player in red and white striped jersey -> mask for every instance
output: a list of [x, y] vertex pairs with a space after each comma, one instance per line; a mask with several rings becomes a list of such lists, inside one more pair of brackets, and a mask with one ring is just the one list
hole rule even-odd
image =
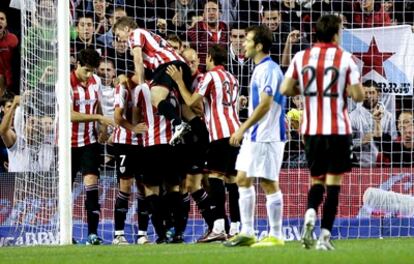
[[[186, 153], [181, 153], [181, 147], [168, 144], [173, 134], [173, 128], [170, 122], [163, 116], [157, 114], [156, 109], [151, 103], [151, 93], [148, 85], [145, 83], [135, 87], [134, 104], [139, 108], [139, 112], [143, 114], [143, 118], [148, 128], [144, 136], [144, 146], [142, 158], [144, 166], [143, 171], [143, 182], [145, 186], [145, 193], [149, 206], [152, 223], [156, 232], [158, 237], [155, 243], [165, 243], [167, 242], [163, 208], [167, 208], [171, 210], [175, 231], [175, 235], [170, 243], [183, 243], [184, 224], [182, 220], [184, 215], [182, 197], [180, 191], [180, 185], [185, 176], [184, 162], [181, 157]], [[170, 91], [168, 98], [178, 114], [181, 110], [178, 100], [174, 91]], [[160, 199], [160, 190], [159, 186], [165, 182], [167, 193], [165, 199]], [[163, 206], [163, 202], [168, 203]]]
[[[305, 214], [305, 222], [302, 237], [302, 243], [305, 248], [310, 248], [313, 244], [312, 233], [315, 223], [317, 210], [323, 199], [325, 188], [327, 193], [323, 210], [323, 216], [321, 224], [321, 233], [315, 249], [324, 250], [333, 250], [334, 248], [330, 242], [330, 236], [337, 209], [342, 175], [351, 170], [352, 148], [351, 128], [348, 114], [346, 101], [349, 94], [356, 102], [362, 101], [364, 96], [363, 90], [360, 80], [360, 74], [351, 54], [339, 47], [342, 22], [338, 16], [326, 15], [319, 19], [316, 26], [316, 38], [318, 42], [312, 47], [296, 54], [292, 61], [286, 74], [281, 90], [283, 94], [293, 96], [299, 94], [305, 97], [305, 103], [302, 127], [302, 132], [305, 137], [305, 149], [312, 179], [312, 186], [308, 195], [308, 209]], [[299, 81], [299, 89], [295, 86]]]
[[[188, 215], [190, 208], [190, 199], [188, 193], [192, 197], [206, 222], [210, 231], [213, 229], [213, 225], [215, 218], [215, 210], [211, 208], [211, 199], [208, 194], [202, 186], [201, 182], [203, 177], [204, 167], [206, 159], [206, 153], [209, 143], [209, 134], [205, 123], [200, 116], [203, 115], [203, 105], [202, 101], [199, 101], [199, 105], [196, 107], [195, 111], [186, 105], [182, 105], [182, 110], [183, 118], [187, 121], [191, 128], [191, 130], [188, 134], [184, 136], [184, 144], [180, 146], [184, 149], [184, 156], [182, 157], [186, 162], [186, 179], [185, 184], [186, 188], [183, 197], [185, 211], [185, 215], [188, 219]], [[183, 50], [182, 54], [190, 66], [193, 81], [191, 90], [195, 90], [203, 79], [203, 74], [199, 72], [199, 59], [195, 50], [191, 48]]]
[[134, 19], [129, 17], [124, 17], [117, 20], [114, 26], [114, 32], [119, 41], [128, 41], [134, 57], [135, 73], [133, 80], [139, 85], [144, 83], [144, 66], [148, 69], [153, 71], [151, 86], [151, 102], [153, 106], [157, 108], [157, 111], [168, 119], [173, 125], [175, 130], [172, 139], [171, 144], [176, 144], [185, 133], [189, 131], [189, 126], [182, 122], [180, 115], [177, 114], [173, 106], [167, 98], [171, 90], [177, 90], [177, 84], [172, 80], [170, 76], [165, 73], [168, 65], [174, 65], [178, 68], [182, 69], [184, 74], [184, 81], [188, 90], [191, 86], [191, 71], [183, 58], [170, 46], [168, 42], [159, 36], [144, 29], [140, 29]]
[[188, 106], [193, 107], [197, 105], [203, 97], [207, 99], [208, 103], [204, 110], [204, 114], [211, 141], [207, 153], [207, 168], [210, 172], [210, 177], [209, 181], [212, 192], [210, 194], [216, 209], [216, 215], [217, 219], [211, 232], [198, 242], [207, 242], [227, 239], [224, 228], [225, 222], [225, 210], [224, 205], [225, 199], [224, 176], [236, 176], [235, 163], [239, 148], [230, 146], [229, 141], [230, 136], [239, 128], [240, 124], [236, 107], [238, 100], [239, 88], [237, 79], [230, 73], [224, 69], [227, 59], [227, 53], [225, 49], [218, 45], [214, 45], [209, 49], [206, 63], [208, 72], [193, 94], [186, 89], [182, 78], [182, 71], [173, 66], [169, 66], [167, 72], [177, 82], [181, 95]]
[[[115, 210], [114, 214], [115, 222], [115, 235], [112, 243], [122, 245], [128, 243], [124, 235], [124, 231], [126, 215], [128, 211], [128, 206], [129, 198], [134, 177], [139, 191], [138, 200], [139, 227], [138, 242], [149, 241], [145, 238], [148, 224], [147, 201], [143, 199], [144, 193], [144, 188], [140, 181], [142, 162], [143, 133], [147, 130], [145, 123], [141, 123], [135, 124], [133, 116], [133, 99], [134, 89], [130, 90], [126, 84], [123, 83], [116, 86], [115, 91], [115, 101], [114, 118], [117, 125], [113, 132], [113, 140], [115, 151], [117, 174], [119, 182], [119, 191], [115, 203]], [[126, 79], [126, 76], [119, 76], [118, 79], [122, 78]]]
[[[148, 129], [143, 138], [143, 143], [145, 147], [150, 146], [162, 144], [168, 144], [172, 136], [173, 132], [173, 127], [171, 123], [163, 116], [157, 114], [157, 109], [151, 103], [151, 92], [149, 87], [147, 83], [139, 85], [135, 88], [134, 105], [138, 106], [143, 115], [144, 120], [147, 125]], [[178, 101], [175, 96], [170, 96], [170, 101], [178, 107]], [[177, 112], [181, 111], [178, 108]]]
[[319, 42], [312, 47], [296, 54], [291, 65], [286, 74], [286, 77], [299, 81], [301, 85], [300, 92], [305, 98], [303, 121], [301, 127], [302, 134], [307, 135], [348, 135], [352, 133], [350, 121], [347, 110], [347, 94], [346, 89], [348, 85], [360, 84], [360, 75], [356, 64], [353, 59], [351, 54], [343, 50], [333, 43], [323, 43]]
[[99, 88], [100, 86], [100, 79], [92, 72], [99, 66], [100, 56], [94, 49], [85, 49], [80, 51], [77, 60], [77, 67], [71, 74], [71, 95], [72, 105], [71, 110], [72, 132], [72, 181], [79, 170], [82, 174], [86, 192], [86, 198], [85, 205], [87, 213], [88, 229], [88, 244], [101, 244], [102, 240], [96, 235], [99, 221], [100, 210], [98, 190], [98, 183], [100, 160], [100, 151], [97, 138], [96, 123], [99, 122], [100, 126], [99, 141], [105, 141], [107, 137], [106, 127], [114, 124], [113, 120], [102, 115], [100, 104], [101, 96]]

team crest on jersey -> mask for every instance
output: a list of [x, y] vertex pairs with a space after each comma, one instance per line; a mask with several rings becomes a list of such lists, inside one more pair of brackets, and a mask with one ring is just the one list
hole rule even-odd
[[121, 166], [123, 167], [120, 167], [120, 172], [123, 173], [124, 173], [126, 169], [125, 166]]

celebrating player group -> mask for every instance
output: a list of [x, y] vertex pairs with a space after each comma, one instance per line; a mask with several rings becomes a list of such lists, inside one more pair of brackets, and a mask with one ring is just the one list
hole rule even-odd
[[[93, 73], [103, 60], [95, 49], [83, 49], [77, 56], [77, 63], [71, 75], [72, 166], [73, 178], [80, 172], [86, 189], [85, 205], [88, 224], [88, 244], [97, 245], [104, 243], [97, 232], [100, 215], [99, 194], [99, 142], [107, 142], [114, 147], [119, 191], [116, 198], [114, 214], [115, 226], [113, 244], [152, 243], [147, 236], [148, 222], [152, 222], [156, 235], [155, 244], [183, 243], [192, 198], [208, 226], [205, 233], [197, 243], [222, 242], [225, 247], [279, 247], [285, 244], [282, 231], [283, 217], [283, 191], [278, 183], [287, 138], [286, 97], [299, 95], [305, 100], [301, 128], [311, 179], [301, 241], [306, 249], [335, 250], [331, 240], [331, 233], [338, 206], [338, 199], [342, 176], [351, 169], [351, 128], [347, 108], [348, 95], [356, 102], [363, 101], [363, 92], [358, 69], [351, 55], [339, 46], [339, 32], [343, 25], [339, 16], [327, 15], [319, 18], [315, 31], [317, 42], [311, 47], [296, 53], [284, 75], [278, 63], [271, 59], [272, 33], [265, 25], [244, 28], [245, 39], [242, 45], [244, 56], [252, 62], [248, 95], [241, 96], [239, 80], [230, 69], [226, 69], [229, 53], [221, 44], [209, 45], [204, 61], [200, 61], [198, 53], [192, 48], [173, 47], [171, 42], [154, 33], [138, 27], [134, 19], [126, 16], [118, 19], [112, 27], [116, 42], [128, 43], [133, 59], [132, 74], [117, 75], [112, 116], [105, 116], [102, 110], [103, 100], [100, 78]], [[124, 230], [132, 184], [138, 185], [138, 241], [127, 241]], [[269, 230], [268, 235], [258, 240], [255, 235], [256, 182], [265, 194]], [[313, 233], [318, 210], [325, 193], [320, 236], [315, 242]], [[246, 119], [242, 122], [238, 115], [246, 103], [248, 111]], [[226, 190], [228, 194], [230, 218], [226, 214]]]

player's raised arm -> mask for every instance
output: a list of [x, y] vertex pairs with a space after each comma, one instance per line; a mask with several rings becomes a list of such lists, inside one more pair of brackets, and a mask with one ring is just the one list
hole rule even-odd
[[184, 82], [183, 79], [183, 75], [182, 70], [180, 67], [179, 71], [175, 65], [169, 65], [167, 69], [167, 74], [176, 82], [179, 89], [181, 95], [185, 103], [190, 107], [192, 107], [198, 105], [198, 104], [202, 98], [202, 96], [201, 95], [197, 93], [193, 93], [191, 94], [186, 87]]
[[300, 94], [300, 92], [297, 88], [298, 79], [299, 73], [298, 75], [296, 64], [296, 60], [297, 56], [295, 56], [290, 64], [288, 69], [286, 73], [280, 89], [281, 94], [288, 96], [294, 96]]
[[15, 144], [17, 138], [16, 134], [11, 127], [12, 127], [12, 124], [14, 117], [15, 112], [20, 103], [20, 96], [14, 96], [14, 98], [10, 97], [11, 98], [3, 98], [1, 105], [4, 109], [4, 116], [0, 124], [0, 135], [6, 147], [9, 148]]

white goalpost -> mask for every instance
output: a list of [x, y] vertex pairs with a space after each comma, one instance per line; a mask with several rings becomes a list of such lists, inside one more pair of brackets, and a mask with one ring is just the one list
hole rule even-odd
[[57, 8], [58, 12], [58, 45], [58, 78], [56, 87], [59, 91], [57, 94], [58, 110], [58, 160], [59, 188], [59, 209], [60, 231], [60, 245], [67, 245], [72, 243], [72, 196], [71, 189], [72, 185], [71, 174], [71, 144], [70, 95], [70, 60], [69, 62], [70, 46], [70, 15], [67, 1], [59, 0]]

